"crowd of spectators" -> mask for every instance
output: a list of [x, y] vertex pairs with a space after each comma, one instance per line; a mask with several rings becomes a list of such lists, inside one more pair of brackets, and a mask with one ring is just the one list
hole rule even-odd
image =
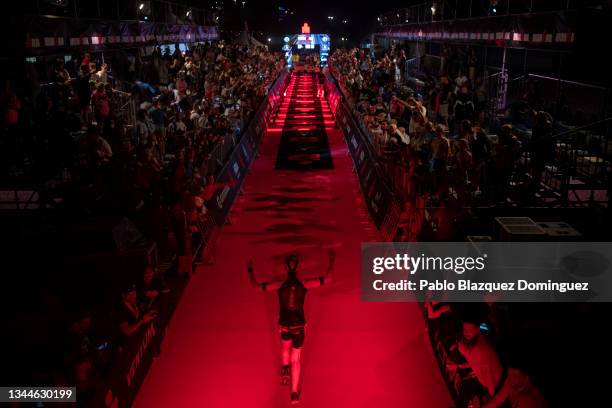
[[[424, 202], [434, 203], [433, 206], [463, 208], [475, 201], [497, 204], [505, 201], [512, 176], [520, 156], [518, 152], [522, 144], [511, 124], [502, 125], [496, 134], [490, 134], [487, 117], [487, 88], [481, 72], [476, 68], [474, 52], [464, 53], [460, 56], [450, 54], [444, 58], [439, 71], [436, 75], [418, 77], [407, 67], [405, 51], [399, 47], [376, 58], [364, 49], [336, 50], [330, 58], [331, 68], [348, 98], [360, 126], [369, 135], [375, 151], [384, 165], [394, 188], [410, 211], [411, 216], [419, 216], [415, 208], [421, 208]], [[534, 121], [533, 136], [528, 150], [540, 158], [549, 159], [552, 148], [552, 117], [544, 111], [534, 112], [530, 113]], [[539, 168], [528, 169], [524, 186], [531, 191], [538, 188], [544, 161], [531, 161]], [[419, 231], [405, 231], [404, 240], [418, 240]], [[421, 224], [413, 219], [412, 226]]]
[[[455, 231], [465, 231], [460, 224], [462, 208], [475, 203], [500, 204], [507, 200], [511, 189], [524, 191], [517, 199], [523, 204], [533, 202], [547, 164], [554, 159], [553, 118], [546, 110], [559, 111], [543, 105], [529, 91], [518, 104], [510, 103], [505, 124], [494, 124], [489, 122], [487, 86], [471, 49], [458, 54], [445, 46], [442, 54], [440, 70], [424, 76], [410, 70], [405, 51], [400, 48], [376, 56], [362, 49], [336, 50], [330, 58], [330, 69], [347, 98], [354, 117], [371, 142], [372, 149], [405, 207], [400, 217], [396, 241], [418, 241], [424, 238], [443, 241], [466, 238], [455, 235]], [[516, 339], [528, 337], [529, 329], [508, 322], [508, 314], [517, 314], [513, 320], [537, 321], [545, 317], [536, 315], [540, 308], [523, 309], [500, 304], [452, 304], [433, 300], [424, 303], [434, 348], [441, 357], [441, 363], [462, 404], [472, 407], [522, 407], [543, 408], [549, 406], [537, 384], [551, 387], [546, 378], [533, 375], [543, 368], [526, 357], [538, 353], [532, 344], [519, 344]], [[530, 132], [526, 139], [513, 123], [527, 122]], [[516, 114], [520, 110], [523, 117], [517, 121]], [[524, 174], [523, 179], [516, 176], [520, 169]]]
[[[138, 219], [152, 215], [150, 229], [157, 232], [167, 226], [161, 235], [148, 236], [148, 241], [155, 241], [161, 259], [177, 259], [179, 276], [189, 276], [191, 269], [193, 251], [190, 244], [202, 233], [203, 220], [215, 211], [214, 192], [223, 185], [216, 182], [216, 176], [264, 99], [269, 88], [285, 65], [281, 56], [264, 48], [220, 42], [209, 44], [196, 44], [181, 52], [177, 43], [174, 54], [158, 46], [146, 57], [136, 56], [137, 64], [123, 69], [109, 58], [105, 64], [88, 54], [79, 57], [78, 72], [72, 74], [61, 59], [50, 67], [49, 84], [38, 86], [33, 100], [20, 101], [9, 89], [5, 93], [5, 114], [11, 120], [9, 132], [3, 142], [4, 154], [23, 157], [21, 153], [34, 152], [27, 160], [9, 160], [11, 178], [27, 173], [45, 176], [46, 198], [72, 217], [91, 219], [108, 216]], [[45, 383], [77, 385], [81, 402], [98, 392], [113, 358], [129, 338], [143, 332], [157, 318], [169, 290], [164, 281], [165, 277], [150, 264], [138, 282], [125, 282], [125, 289], [114, 294], [108, 305], [70, 306], [79, 313], [54, 313], [50, 319], [63, 319], [66, 336], [57, 335], [45, 345], [66, 344], [62, 357], [46, 368]], [[133, 118], [126, 118], [121, 109], [126, 102], [133, 106]], [[115, 311], [104, 316], [98, 312], [110, 308]], [[68, 341], [60, 342], [61, 337], [68, 337]]]
[[[6, 107], [12, 111], [19, 104], [19, 119], [12, 124], [16, 131], [2, 140], [10, 167], [4, 174], [61, 175], [75, 183], [94, 187], [93, 196], [99, 197], [114, 189], [122, 189], [122, 197], [128, 197], [129, 206], [137, 205], [165, 171], [174, 173], [172, 189], [177, 192], [186, 185], [198, 188], [197, 184], [205, 184], [206, 176], [218, 170], [214, 159], [222, 160], [221, 153], [228, 154], [284, 63], [278, 54], [266, 52], [264, 48], [219, 44], [198, 44], [181, 53], [178, 43], [171, 55], [169, 47], [155, 47], [151, 54], [142, 57], [137, 53], [132, 64], [122, 63], [122, 57], [107, 58], [108, 63], [102, 63], [86, 53], [79, 59], [77, 74], [71, 74], [62, 60], [57, 60], [49, 70], [49, 83], [35, 85], [31, 103], [21, 104], [7, 90], [7, 97], [14, 100]], [[119, 166], [132, 177], [123, 180], [124, 186], [110, 185], [104, 174]]]

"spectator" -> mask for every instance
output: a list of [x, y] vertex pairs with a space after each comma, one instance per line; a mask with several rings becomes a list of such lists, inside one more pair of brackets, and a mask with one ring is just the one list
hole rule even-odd
[[89, 358], [83, 357], [72, 366], [65, 386], [76, 386], [79, 397], [79, 402], [85, 404], [93, 399], [100, 389], [104, 386], [104, 382], [99, 372], [95, 368], [92, 362]]
[[96, 121], [100, 129], [106, 129], [109, 127], [110, 111], [110, 98], [106, 92], [104, 83], [99, 82], [96, 86], [92, 94], [91, 99], [94, 110]]
[[0, 105], [2, 116], [2, 125], [6, 127], [10, 127], [16, 125], [19, 121], [19, 112], [21, 108], [21, 103], [19, 99], [15, 93], [11, 89], [11, 84], [9, 80], [5, 80], [5, 86], [1, 95], [0, 96]]
[[450, 147], [450, 142], [446, 135], [446, 129], [443, 125], [439, 124], [436, 128], [435, 138], [431, 141], [432, 163], [432, 167], [434, 172], [439, 173], [445, 171], [446, 165], [451, 152]]
[[552, 117], [546, 112], [540, 111], [535, 113], [536, 123], [533, 129], [530, 147], [531, 156], [531, 172], [533, 189], [536, 193], [540, 187], [540, 184], [545, 167], [554, 156], [554, 145], [552, 125]]
[[85, 65], [89, 66], [89, 65], [91, 61], [91, 57], [89, 53], [85, 53], [81, 62], [80, 65], [81, 66]]
[[104, 85], [108, 85], [108, 65], [104, 62], [101, 66], [100, 70], [96, 72], [96, 80]]
[[487, 337], [480, 334], [480, 324], [476, 322], [464, 320], [461, 340], [458, 344], [458, 350], [467, 361], [467, 365], [473, 372], [476, 379], [483, 388], [484, 393], [484, 397], [488, 399], [495, 395], [502, 384], [504, 370], [495, 349]]
[[143, 327], [149, 324], [156, 316], [156, 311], [150, 311], [143, 313], [138, 304], [138, 295], [136, 286], [132, 285], [126, 288], [122, 294], [122, 300], [118, 318], [120, 334], [126, 337], [130, 337], [136, 334]]
[[145, 268], [142, 281], [138, 289], [138, 294], [140, 309], [145, 312], [151, 309], [155, 301], [161, 294], [168, 293], [169, 289], [165, 285], [160, 277], [156, 275], [156, 270], [152, 267], [149, 266]]
[[474, 83], [476, 71], [476, 67], [478, 60], [475, 49], [474, 48], [470, 48], [468, 52], [468, 65], [469, 79], [470, 83]]
[[67, 347], [66, 360], [69, 364], [77, 361], [85, 357], [93, 356], [95, 348], [94, 343], [91, 337], [92, 318], [90, 313], [87, 311], [83, 311], [73, 320], [69, 327], [68, 337], [65, 343]]
[[76, 92], [80, 109], [81, 115], [81, 119], [82, 123], [88, 123], [87, 116], [89, 109], [91, 93], [90, 84], [91, 73], [88, 64], [81, 64], [79, 74], [76, 83]]
[[163, 59], [159, 64], [158, 71], [159, 83], [162, 85], [168, 85], [169, 81], [169, 65], [167, 59]]
[[465, 120], [469, 121], [473, 119], [475, 108], [470, 94], [466, 85], [460, 87], [460, 92], [457, 97], [453, 107], [455, 123], [459, 125]]
[[495, 150], [495, 174], [496, 194], [495, 198], [499, 203], [503, 198], [506, 190], [509, 184], [512, 174], [517, 156], [518, 150], [520, 144], [514, 133], [512, 126], [508, 124], [501, 127], [499, 135], [499, 140]]
[[99, 333], [94, 332], [92, 322], [92, 316], [89, 311], [85, 310], [78, 313], [73, 321], [69, 325], [67, 338], [65, 342], [66, 350], [64, 361], [70, 366], [76, 364], [83, 359], [87, 359], [93, 363], [99, 368], [103, 369], [107, 367], [111, 357], [111, 344], [99, 337]]
[[146, 145], [149, 141], [151, 134], [153, 133], [154, 127], [152, 123], [148, 117], [147, 111], [141, 108], [137, 113], [136, 119], [137, 121], [134, 130], [134, 134], [133, 145], [135, 146]]
[[479, 127], [475, 129], [474, 138], [470, 142], [470, 149], [472, 153], [472, 157], [474, 164], [474, 173], [471, 179], [476, 185], [477, 190], [482, 190], [486, 184], [487, 170], [487, 164], [492, 154], [492, 144], [484, 130]]
[[87, 138], [88, 150], [94, 154], [91, 158], [90, 163], [95, 164], [97, 166], [107, 163], [112, 159], [113, 152], [111, 147], [107, 140], [98, 134], [96, 128], [90, 128], [87, 134]]

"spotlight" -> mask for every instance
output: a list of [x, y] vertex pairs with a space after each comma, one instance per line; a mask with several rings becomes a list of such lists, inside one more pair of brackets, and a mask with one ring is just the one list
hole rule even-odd
[[189, 17], [191, 15], [192, 11], [190, 9], [188, 12], [187, 10], [186, 17]]
[[497, 13], [497, 10], [498, 0], [490, 0], [490, 14], [493, 15]]
[[143, 4], [145, 3], [140, 3], [139, 8], [139, 10], [143, 10], [145, 5]]
[[270, 38], [268, 38], [267, 41], [270, 42], [273, 40]]

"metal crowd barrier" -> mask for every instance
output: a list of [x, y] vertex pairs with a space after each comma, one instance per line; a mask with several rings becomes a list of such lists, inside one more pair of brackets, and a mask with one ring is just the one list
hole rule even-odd
[[356, 120], [347, 98], [334, 76], [333, 66], [326, 74], [326, 92], [334, 107], [337, 124], [344, 134], [350, 154], [353, 160], [355, 169], [370, 217], [385, 240], [391, 240], [395, 234], [396, 227], [402, 206], [389, 184], [384, 172], [379, 163], [375, 148], [370, 140]]
[[[219, 191], [212, 200], [218, 204], [218, 208], [211, 208], [205, 216], [196, 223], [201, 238], [198, 244], [192, 250], [192, 266], [202, 258], [204, 252], [214, 244], [215, 237], [227, 218], [232, 205], [240, 190], [255, 155], [262, 135], [265, 131], [268, 118], [280, 101], [280, 96], [287, 84], [289, 77], [287, 70], [283, 70], [269, 89], [268, 98], [263, 102], [238, 141], [232, 146], [232, 138], [225, 140], [233, 147], [221, 146], [220, 154], [226, 153], [230, 155], [217, 178], [217, 182], [227, 182], [227, 186]], [[114, 358], [105, 386], [99, 392], [89, 406], [93, 408], [103, 407], [126, 408], [133, 402], [153, 360], [158, 353], [170, 319], [182, 293], [183, 284], [159, 305], [159, 314], [146, 328], [123, 344], [120, 352]], [[155, 247], [145, 254], [154, 261], [157, 257]], [[193, 238], [190, 233], [185, 239]]]

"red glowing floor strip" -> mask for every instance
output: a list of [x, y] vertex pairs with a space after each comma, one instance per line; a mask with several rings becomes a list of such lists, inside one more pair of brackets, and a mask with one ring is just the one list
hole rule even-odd
[[267, 131], [274, 132], [290, 131], [309, 132], [321, 129], [332, 129], [335, 123], [333, 116], [325, 98], [320, 96], [319, 92], [319, 88], [314, 81], [309, 78], [302, 78], [298, 81], [294, 76], [290, 82], [288, 87], [284, 94], [284, 98], [280, 107], [272, 122], [274, 127], [269, 127]]

